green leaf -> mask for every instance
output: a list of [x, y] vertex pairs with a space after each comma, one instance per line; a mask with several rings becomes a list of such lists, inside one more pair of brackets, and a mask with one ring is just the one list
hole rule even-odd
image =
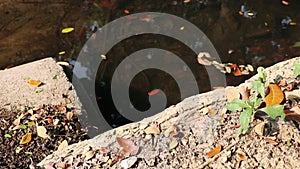
[[261, 103], [262, 101], [262, 99], [261, 98], [257, 98], [257, 96], [254, 100], [254, 108], [258, 107]]
[[23, 124], [22, 125], [21, 123], [20, 128], [25, 129], [27, 128], [27, 126]]
[[252, 114], [252, 110], [250, 109], [245, 109], [241, 114], [239, 119], [240, 123], [240, 130], [242, 130], [238, 132], [241, 133], [237, 135], [239, 135], [243, 133], [243, 132], [248, 130]]
[[6, 138], [10, 138], [13, 137], [9, 134], [5, 134], [4, 137]]
[[51, 79], [56, 80], [57, 80], [57, 75], [56, 75]]
[[281, 116], [282, 120], [283, 119], [285, 118], [284, 107], [283, 105], [275, 104], [277, 105], [269, 106], [265, 107], [260, 109], [259, 110], [264, 112], [270, 116], [270, 117], [274, 119], [279, 116]]
[[39, 89], [34, 92], [39, 93], [43, 92], [43, 89]]
[[260, 81], [253, 81], [252, 85], [252, 89], [257, 92], [263, 97], [265, 96], [265, 90], [264, 83], [263, 83]]
[[263, 81], [261, 82], [266, 82], [266, 75], [264, 71], [264, 68], [262, 67], [258, 67], [257, 70], [259, 78]]
[[294, 42], [296, 43], [292, 46], [295, 47], [300, 47], [300, 42], [298, 41], [299, 42]]
[[226, 108], [231, 111], [235, 111], [239, 110], [243, 108], [247, 108], [249, 106], [241, 100], [236, 98], [237, 99], [235, 99], [230, 102], [226, 104]]
[[293, 67], [294, 65], [294, 71], [293, 69], [294, 77], [298, 77], [296, 76], [300, 75], [300, 62], [299, 61], [295, 61], [297, 62], [294, 62]]

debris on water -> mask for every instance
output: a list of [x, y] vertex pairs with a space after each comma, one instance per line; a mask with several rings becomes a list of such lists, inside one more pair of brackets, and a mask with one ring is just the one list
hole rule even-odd
[[281, 25], [282, 29], [287, 29], [287, 27], [292, 21], [292, 20], [288, 15], [287, 17], [282, 19], [281, 21]]
[[243, 4], [243, 6], [242, 4], [239, 12], [240, 15], [246, 18], [252, 19], [256, 17], [257, 13], [253, 10], [252, 9], [248, 9], [247, 10], [246, 5]]

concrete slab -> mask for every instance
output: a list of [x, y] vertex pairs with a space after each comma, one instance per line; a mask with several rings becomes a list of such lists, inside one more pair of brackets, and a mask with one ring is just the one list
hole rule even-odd
[[[52, 58], [47, 58], [40, 60], [36, 61], [15, 67], [8, 69], [0, 71], [0, 108], [9, 110], [26, 106], [33, 107], [39, 107], [43, 105], [55, 105], [62, 104], [66, 103], [65, 97], [68, 97], [67, 103], [75, 106], [79, 106], [80, 104], [76, 96], [76, 94], [71, 83], [68, 80], [61, 66], [56, 63]], [[40, 82], [44, 83], [38, 87], [32, 86], [27, 83], [29, 79], [42, 81]]]

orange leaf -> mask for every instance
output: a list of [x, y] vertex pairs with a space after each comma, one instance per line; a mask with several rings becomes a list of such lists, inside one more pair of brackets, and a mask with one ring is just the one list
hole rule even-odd
[[242, 71], [238, 68], [236, 68], [233, 73], [234, 76], [239, 76], [243, 75]]
[[284, 94], [281, 89], [277, 84], [269, 84], [269, 86], [268, 86], [270, 90], [269, 94], [265, 97], [266, 106], [272, 106], [278, 104], [280, 104], [284, 99]]
[[133, 142], [134, 141], [132, 141], [129, 139], [128, 139], [117, 137], [117, 141], [120, 146], [121, 147], [122, 147], [125, 152], [129, 152], [132, 155], [136, 155], [139, 149], [139, 146], [135, 146]]
[[31, 80], [27, 81], [28, 84], [33, 86], [38, 87], [42, 84], [42, 82], [38, 80]]
[[20, 144], [25, 144], [30, 142], [31, 141], [31, 137], [32, 133], [28, 133], [24, 135], [20, 141], [19, 145]]
[[220, 153], [221, 149], [221, 145], [218, 145], [217, 147], [207, 153], [207, 156], [210, 158]]
[[153, 125], [148, 127], [143, 131], [147, 134], [158, 134], [156, 135], [160, 134], [160, 131], [159, 126]]

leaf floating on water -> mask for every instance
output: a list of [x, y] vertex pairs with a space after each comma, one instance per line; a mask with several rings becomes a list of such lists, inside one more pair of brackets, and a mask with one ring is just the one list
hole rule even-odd
[[37, 126], [37, 135], [40, 137], [45, 138], [43, 139], [50, 137], [45, 133], [47, 133], [47, 129], [43, 126]]
[[269, 88], [270, 90], [269, 94], [265, 97], [266, 106], [272, 106], [278, 104], [280, 104], [284, 99], [284, 94], [281, 89], [277, 84], [269, 84]]
[[209, 62], [208, 58], [211, 58], [211, 55], [207, 52], [200, 52], [197, 57], [197, 59], [199, 64], [208, 66], [212, 64], [210, 60]]
[[152, 96], [157, 94], [159, 91], [158, 89], [155, 89], [153, 90], [149, 92], [148, 91], [148, 96]]
[[24, 135], [21, 139], [19, 144], [26, 144], [30, 142], [32, 138], [31, 135], [32, 137], [32, 133], [28, 133]]
[[62, 142], [61, 143], [58, 147], [58, 150], [61, 150], [66, 148], [67, 146], [68, 148], [68, 144], [67, 140], [65, 140]]
[[28, 80], [27, 83], [32, 86], [38, 87], [43, 83], [41, 81], [37, 80]]
[[133, 142], [134, 141], [132, 141], [129, 139], [128, 139], [117, 137], [117, 141], [120, 146], [121, 147], [122, 147], [125, 152], [129, 152], [132, 155], [136, 155], [139, 149], [139, 146], [135, 146]]
[[210, 158], [220, 153], [221, 151], [221, 147], [222, 149], [221, 145], [218, 145], [218, 146], [207, 153], [207, 156]]
[[63, 33], [63, 34], [72, 32], [74, 29], [73, 27], [70, 27], [62, 29], [61, 33]]

